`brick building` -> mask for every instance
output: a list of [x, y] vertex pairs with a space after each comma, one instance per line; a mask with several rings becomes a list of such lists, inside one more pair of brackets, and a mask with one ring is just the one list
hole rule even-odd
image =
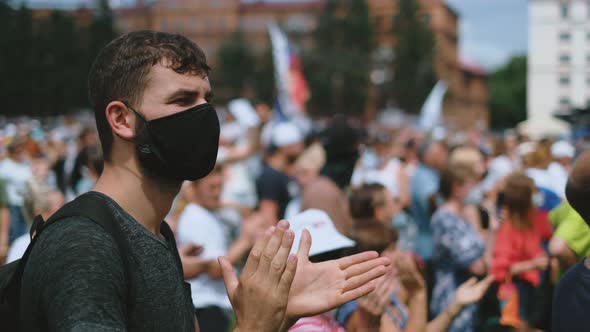
[[[278, 2], [263, 1], [219, 0], [177, 0], [155, 1], [137, 0], [136, 6], [116, 9], [117, 25], [118, 29], [123, 32], [149, 28], [157, 30], [181, 33], [194, 40], [204, 49], [210, 62], [214, 62], [216, 53], [220, 45], [236, 31], [241, 31], [252, 51], [258, 55], [269, 47], [267, 24], [274, 21], [281, 25], [295, 44], [305, 49], [312, 46], [312, 33], [316, 26], [318, 14], [322, 9], [324, 1], [318, 0]], [[434, 64], [437, 76], [447, 82], [449, 91], [445, 99], [444, 114], [446, 119], [458, 127], [478, 126], [487, 127], [488, 121], [488, 92], [485, 71], [475, 65], [462, 62], [458, 54], [458, 23], [459, 15], [442, 0], [420, 0], [422, 8], [421, 17], [431, 26], [436, 44]], [[387, 0], [367, 0], [370, 10], [371, 19], [375, 27], [377, 47], [375, 57], [376, 61], [384, 63], [390, 62], [393, 58], [392, 48], [395, 42], [395, 37], [392, 28], [398, 9], [397, 1]]]

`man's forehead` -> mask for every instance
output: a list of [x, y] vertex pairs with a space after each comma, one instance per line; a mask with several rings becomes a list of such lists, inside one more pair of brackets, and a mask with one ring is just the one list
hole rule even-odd
[[209, 79], [206, 73], [198, 73], [194, 72], [178, 73], [171, 68], [159, 63], [153, 66], [149, 74], [149, 82], [155, 84], [164, 86], [171, 89], [176, 89], [180, 88], [185, 89], [210, 89], [210, 84]]

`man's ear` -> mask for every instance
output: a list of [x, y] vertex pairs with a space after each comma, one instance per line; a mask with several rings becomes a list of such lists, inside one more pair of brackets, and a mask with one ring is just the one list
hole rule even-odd
[[119, 101], [111, 101], [107, 106], [105, 110], [105, 115], [108, 122], [114, 134], [124, 139], [131, 140], [135, 137], [135, 124], [136, 118], [128, 108], [125, 104]]

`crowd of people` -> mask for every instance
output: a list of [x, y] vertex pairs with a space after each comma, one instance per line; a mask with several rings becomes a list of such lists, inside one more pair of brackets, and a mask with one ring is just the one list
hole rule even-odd
[[[575, 158], [584, 148], [583, 143], [553, 138], [536, 140], [514, 131], [495, 134], [473, 130], [424, 132], [407, 123], [394, 126], [382, 123], [367, 124], [339, 115], [313, 122], [298, 114], [287, 120], [263, 102], [253, 104], [242, 98], [216, 110], [221, 125], [216, 163], [204, 178], [189, 172], [181, 177], [198, 179], [184, 182], [163, 225], [169, 225], [176, 241], [183, 277], [190, 285], [192, 305], [202, 331], [227, 331], [240, 321], [240, 312], [231, 310], [244, 307], [231, 270], [251, 274], [251, 257], [260, 257], [262, 239], [279, 247], [281, 240], [300, 255], [285, 262], [265, 262], [280, 271], [311, 271], [315, 273], [350, 273], [349, 284], [333, 285], [344, 293], [358, 289], [334, 311], [321, 313], [319, 308], [333, 307], [331, 295], [321, 298], [326, 289], [306, 289], [304, 293], [318, 296], [284, 300], [285, 310], [303, 318], [291, 323], [290, 332], [336, 331], [551, 331], [553, 289], [559, 286], [562, 275], [590, 253], [590, 230], [581, 215], [587, 208], [577, 193], [584, 191], [567, 181]], [[46, 122], [24, 118], [8, 120], [0, 130], [0, 261], [7, 263], [21, 258], [31, 241], [30, 226], [39, 214], [45, 221], [65, 203], [93, 189], [103, 170], [103, 159], [125, 159], [130, 151], [151, 154], [150, 137], [158, 124], [118, 100], [107, 105], [113, 115], [95, 130], [93, 123], [70, 116]], [[150, 276], [159, 273], [149, 259], [167, 262], [171, 256], [160, 250], [159, 243], [169, 248], [159, 235], [161, 221], [155, 231], [139, 226], [131, 215], [140, 213], [137, 208], [128, 213], [116, 203], [130, 197], [105, 198], [132, 239], [145, 237], [152, 247], [131, 249], [132, 256], [142, 268], [151, 268]], [[104, 158], [105, 123], [117, 137], [118, 154]], [[128, 108], [139, 119], [134, 128], [150, 127], [150, 131], [137, 134], [133, 142], [127, 118], [114, 114]], [[71, 221], [69, 225], [98, 246], [106, 240], [93, 237], [92, 227]], [[50, 241], [59, 230], [41, 238], [36, 265], [47, 264], [38, 255], [52, 250]], [[341, 259], [372, 250], [385, 258], [366, 262]], [[168, 297], [162, 279], [155, 278], [152, 284], [141, 284], [162, 298]], [[150, 304], [149, 298], [139, 296], [140, 303], [151, 305], [146, 313], [165, 305], [167, 312], [175, 312], [174, 301]], [[146, 159], [139, 162], [152, 167], [144, 172], [164, 172], [160, 164]], [[170, 292], [181, 299], [184, 284], [170, 285]], [[180, 159], [166, 165], [180, 171], [186, 170]], [[208, 100], [194, 110], [212, 112]], [[155, 65], [150, 62], [163, 75], [172, 75], [170, 69]], [[186, 146], [216, 142], [180, 141]], [[304, 287], [291, 278], [290, 290]], [[360, 296], [365, 287], [375, 288], [368, 295]], [[111, 167], [111, 179], [122, 170]], [[113, 263], [114, 273], [121, 273], [121, 267]], [[166, 181], [155, 187], [166, 189]], [[386, 273], [376, 268], [387, 265]], [[168, 174], [176, 182], [178, 174]], [[113, 285], [114, 277], [104, 285]]]
[[[185, 183], [167, 219], [176, 235], [186, 280], [190, 281], [194, 307], [203, 331], [227, 331], [232, 323], [231, 307], [216, 257], [225, 256], [239, 271], [259, 234], [282, 219], [298, 220], [310, 230], [313, 240], [312, 261], [327, 261], [355, 251], [375, 250], [393, 260], [393, 267], [376, 291], [365, 297], [345, 305], [336, 312], [300, 320], [292, 331], [358, 331], [366, 321], [380, 320], [380, 331], [481, 331], [499, 326], [548, 330], [552, 291], [562, 274], [590, 252], [590, 229], [565, 199], [566, 181], [577, 149], [567, 140], [534, 140], [512, 133], [489, 135], [471, 131], [433, 137], [410, 127], [392, 128], [374, 123], [368, 131], [339, 116], [305, 130], [293, 122], [275, 121], [270, 107], [262, 102], [253, 107], [243, 100], [219, 112], [222, 122], [219, 154], [213, 172], [203, 179]], [[37, 214], [47, 219], [65, 202], [91, 189], [102, 170], [102, 155], [95, 131], [70, 116], [51, 129], [31, 119], [18, 119], [3, 127], [0, 169], [0, 202], [1, 206], [0, 259], [8, 263], [21, 257], [30, 241], [28, 227]], [[502, 291], [514, 287], [518, 296], [518, 310], [511, 312]], [[326, 216], [299, 218], [301, 212], [319, 210]], [[257, 120], [252, 124], [241, 122], [245, 111]], [[303, 230], [296, 222], [292, 227]]]

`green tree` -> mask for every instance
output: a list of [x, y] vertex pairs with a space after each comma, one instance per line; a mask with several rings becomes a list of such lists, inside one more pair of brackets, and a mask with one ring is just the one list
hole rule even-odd
[[238, 32], [220, 46], [217, 56], [217, 64], [212, 74], [215, 85], [221, 87], [217, 89], [217, 95], [221, 95], [221, 99], [229, 99], [239, 97], [244, 93], [244, 89], [252, 82], [255, 65], [255, 60], [243, 38], [243, 36]]
[[0, 0], [0, 70], [0, 74], [4, 79], [0, 81], [0, 99], [3, 103], [2, 114], [11, 116], [20, 115], [33, 115], [42, 116], [67, 113], [88, 105], [86, 89], [86, 77], [91, 63], [100, 48], [115, 36], [111, 13], [106, 0], [99, 0], [90, 26], [80, 26], [70, 12], [54, 10], [48, 17], [33, 19], [32, 11], [22, 4], [17, 10], [10, 7], [7, 2]]
[[276, 96], [275, 91], [274, 64], [272, 54], [272, 50], [269, 46], [256, 60], [255, 79], [254, 83], [255, 95], [257, 101], [264, 102], [272, 106]]
[[491, 127], [495, 129], [513, 128], [520, 122], [526, 120], [527, 60], [526, 56], [515, 56], [508, 61], [504, 66], [500, 68], [491, 75], [489, 79], [490, 97], [489, 103], [491, 122]]
[[394, 17], [393, 24], [394, 33], [397, 39], [394, 49], [393, 72], [393, 94], [400, 108], [410, 113], [417, 114], [436, 81], [433, 65], [434, 39], [430, 28], [422, 18], [428, 16], [422, 16], [419, 3], [415, 0], [399, 0], [399, 13]]
[[335, 113], [354, 114], [363, 114], [367, 102], [369, 83], [369, 74], [373, 44], [373, 31], [370, 20], [368, 7], [365, 0], [352, 0], [348, 1], [328, 0], [318, 20], [318, 25], [314, 34], [315, 47], [304, 56], [304, 68], [311, 92], [311, 97], [308, 107], [311, 113], [318, 114], [331, 114]]

